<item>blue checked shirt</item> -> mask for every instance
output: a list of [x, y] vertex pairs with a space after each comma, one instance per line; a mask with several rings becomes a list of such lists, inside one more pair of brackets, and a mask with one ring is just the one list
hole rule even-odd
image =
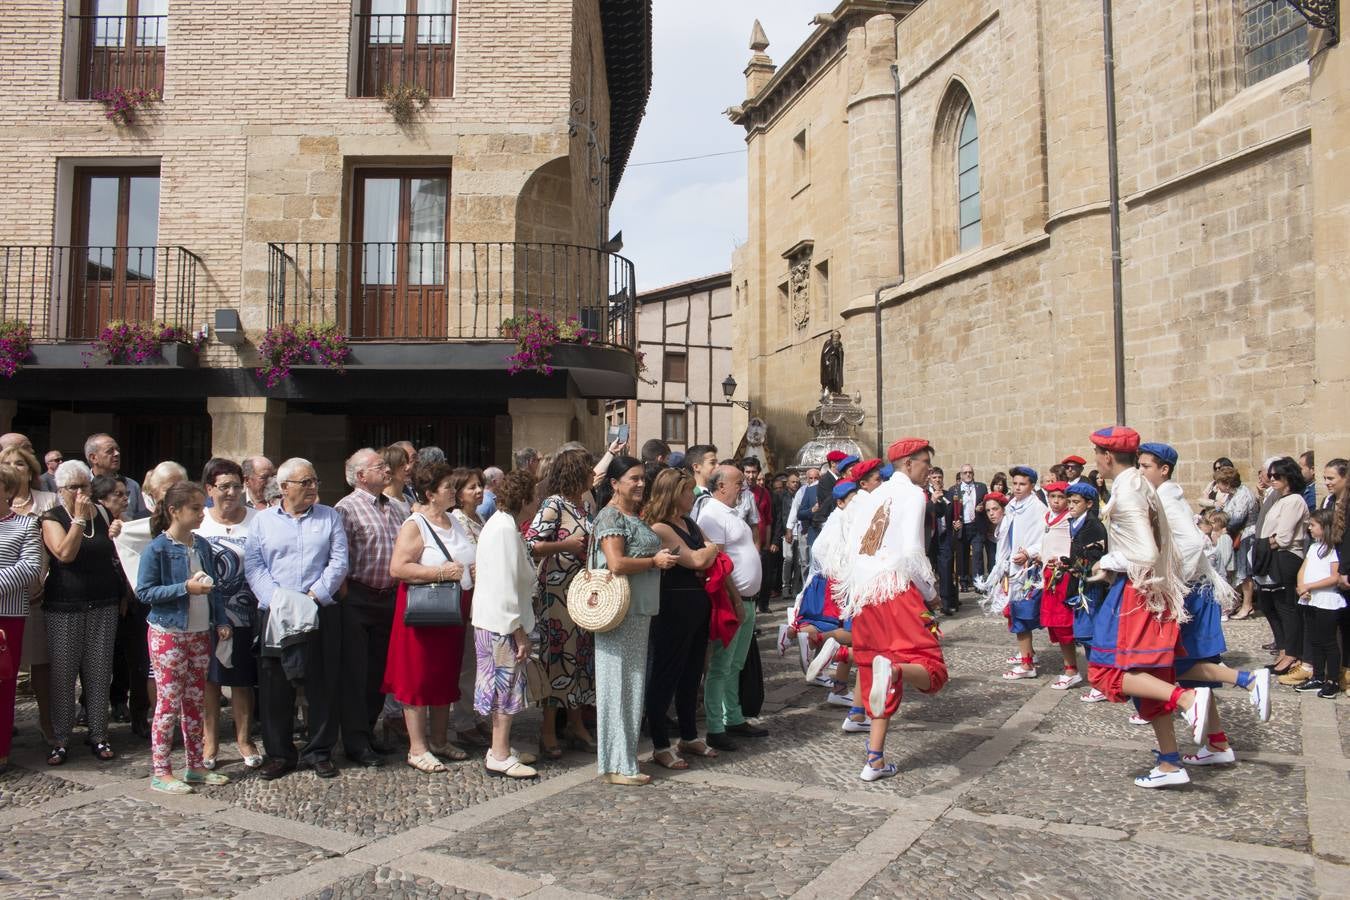
[[348, 572], [348, 543], [341, 515], [332, 507], [316, 504], [297, 519], [279, 506], [262, 511], [252, 520], [245, 550], [245, 575], [261, 609], [268, 609], [274, 593], [278, 587], [306, 593], [312, 590], [321, 606], [336, 603], [336, 594]]

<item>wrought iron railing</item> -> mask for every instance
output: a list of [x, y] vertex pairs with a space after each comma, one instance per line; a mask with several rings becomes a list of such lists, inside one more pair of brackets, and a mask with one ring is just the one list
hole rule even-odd
[[360, 41], [357, 60], [356, 96], [379, 97], [386, 87], [421, 87], [431, 97], [452, 97], [454, 69], [454, 37], [455, 17], [453, 13], [420, 13], [415, 15], [401, 14], [360, 14], [355, 17]]
[[151, 90], [163, 93], [168, 16], [163, 15], [145, 16], [70, 16], [71, 27], [78, 28], [80, 53], [77, 96], [81, 99], [89, 99], [113, 90]]
[[494, 242], [291, 242], [270, 244], [268, 283], [268, 322], [335, 323], [353, 340], [380, 341], [499, 340], [504, 321], [534, 310], [560, 322], [573, 317], [594, 334], [596, 342], [635, 349], [636, 345], [634, 267], [629, 259], [597, 249], [566, 244]]
[[198, 325], [196, 285], [200, 256], [180, 246], [104, 247], [50, 245], [0, 245], [0, 320], [19, 320], [28, 323], [35, 341], [92, 340], [110, 320], [159, 321], [191, 331]]

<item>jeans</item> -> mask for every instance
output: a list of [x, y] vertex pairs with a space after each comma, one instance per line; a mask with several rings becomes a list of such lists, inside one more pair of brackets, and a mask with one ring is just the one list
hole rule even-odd
[[1304, 660], [1313, 666], [1313, 679], [1335, 683], [1339, 680], [1342, 662], [1338, 639], [1339, 626], [1344, 610], [1327, 610], [1309, 606], [1301, 606], [1302, 617], [1311, 650], [1311, 658]]

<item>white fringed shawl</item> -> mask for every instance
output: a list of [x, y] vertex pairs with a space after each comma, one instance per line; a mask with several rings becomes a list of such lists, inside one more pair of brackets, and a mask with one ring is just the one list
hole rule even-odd
[[1165, 508], [1157, 493], [1136, 468], [1127, 468], [1118, 474], [1111, 484], [1111, 499], [1101, 513], [1108, 531], [1108, 552], [1100, 562], [1101, 569], [1124, 574], [1144, 598], [1147, 607], [1154, 615], [1168, 615], [1180, 623], [1189, 619], [1184, 607], [1186, 583]]

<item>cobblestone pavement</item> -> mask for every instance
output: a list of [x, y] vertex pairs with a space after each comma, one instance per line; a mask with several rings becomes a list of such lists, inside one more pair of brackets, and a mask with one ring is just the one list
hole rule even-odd
[[[231, 743], [221, 748], [221, 770], [236, 780], [186, 798], [150, 792], [148, 745], [114, 725], [115, 763], [96, 762], [77, 733], [67, 765], [48, 769], [31, 700], [21, 702], [11, 770], [0, 778], [0, 898], [112, 896], [296, 898], [661, 897], [990, 897], [1350, 897], [1350, 700], [1327, 701], [1277, 688], [1272, 722], [1260, 726], [1243, 692], [1228, 687], [1217, 694], [1223, 722], [1241, 759], [1236, 767], [1192, 770], [1192, 785], [1168, 791], [1144, 792], [1129, 781], [1152, 764], [1152, 729], [1128, 724], [1128, 706], [1080, 703], [1087, 686], [1059, 693], [1049, 687], [1061, 666], [1059, 650], [1037, 635], [1038, 679], [1011, 683], [1000, 679], [1013, 644], [1002, 621], [985, 617], [971, 601], [958, 617], [942, 621], [951, 680], [937, 696], [908, 693], [887, 740], [899, 777], [869, 785], [858, 780], [867, 737], [840, 731], [846, 710], [825, 703], [825, 689], [803, 683], [794, 653], [780, 659], [772, 646], [781, 607], [763, 624], [760, 642], [767, 688], [762, 721], [771, 735], [677, 773], [646, 764], [656, 781], [648, 788], [618, 788], [595, 780], [594, 757], [572, 751], [527, 784], [486, 777], [478, 754], [442, 775], [420, 775], [391, 755], [381, 770], [342, 765], [342, 777], [325, 782], [304, 771], [270, 783], [243, 769]], [[1264, 665], [1265, 624], [1258, 620], [1227, 625], [1233, 665]], [[533, 711], [518, 719], [513, 744], [534, 749], [540, 717]]]

